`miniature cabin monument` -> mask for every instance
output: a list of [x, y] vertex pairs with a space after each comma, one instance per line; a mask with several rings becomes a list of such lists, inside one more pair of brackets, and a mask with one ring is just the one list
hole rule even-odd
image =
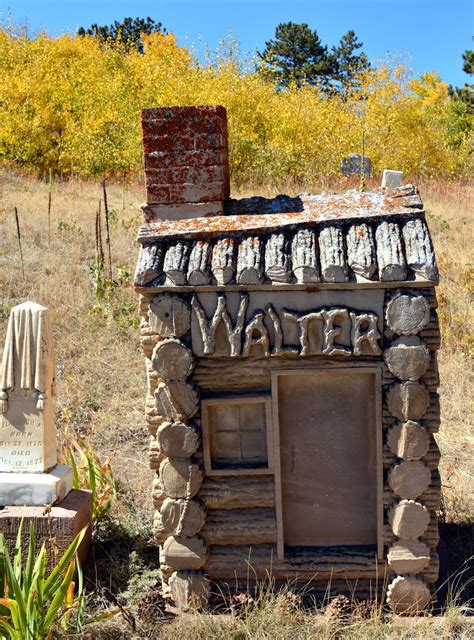
[[437, 268], [423, 207], [416, 188], [410, 185], [364, 192], [234, 200], [229, 197], [226, 111], [221, 107], [179, 107], [142, 110], [147, 195], [135, 282], [140, 295], [141, 335], [148, 377], [146, 418], [151, 435], [150, 466], [157, 472], [153, 487], [155, 537], [159, 546], [164, 585], [179, 607], [202, 606], [219, 588], [244, 590], [270, 574], [278, 584], [289, 580], [317, 594], [349, 593], [368, 598], [388, 585], [387, 600], [394, 612], [415, 613], [431, 603], [438, 571], [436, 510], [440, 501], [439, 452], [433, 435], [439, 428], [438, 380], [436, 354], [440, 341], [436, 310]]

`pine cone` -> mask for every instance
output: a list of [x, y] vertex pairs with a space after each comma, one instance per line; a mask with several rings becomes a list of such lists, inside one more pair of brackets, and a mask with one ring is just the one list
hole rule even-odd
[[140, 601], [138, 605], [138, 615], [143, 621], [150, 622], [167, 617], [169, 616], [165, 609], [167, 603], [160, 590], [156, 589], [155, 590], [149, 591]]
[[329, 602], [325, 609], [325, 616], [329, 619], [331, 623], [346, 623], [350, 621], [354, 606], [352, 601], [347, 596], [341, 595], [337, 595]]
[[378, 614], [380, 611], [380, 607], [377, 607], [376, 603], [373, 600], [368, 599], [359, 601], [355, 605], [353, 614], [355, 618], [366, 620], [370, 619], [374, 615]]

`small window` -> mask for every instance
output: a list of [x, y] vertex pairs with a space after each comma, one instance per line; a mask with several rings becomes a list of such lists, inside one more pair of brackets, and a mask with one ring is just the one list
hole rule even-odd
[[216, 475], [234, 472], [249, 473], [260, 470], [268, 472], [270, 468], [269, 455], [271, 448], [268, 435], [270, 426], [270, 399], [266, 397], [244, 397], [242, 398], [222, 398], [211, 400], [204, 400], [202, 404], [204, 459], [206, 471]]

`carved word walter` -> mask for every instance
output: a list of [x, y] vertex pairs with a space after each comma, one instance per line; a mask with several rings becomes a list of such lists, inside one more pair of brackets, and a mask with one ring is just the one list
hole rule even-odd
[[[267, 304], [264, 311], [259, 309], [247, 321], [248, 295], [242, 293], [236, 318], [233, 320], [228, 310], [225, 296], [219, 296], [212, 318], [208, 318], [196, 295], [192, 298], [191, 307], [199, 328], [202, 345], [193, 337], [193, 351], [198, 355], [210, 356], [216, 352], [216, 339], [218, 327], [223, 326], [228, 340], [230, 357], [249, 357], [253, 346], [260, 346], [260, 354], [266, 356], [277, 356], [290, 353], [305, 356], [321, 354], [350, 356], [369, 355], [380, 355], [382, 351], [379, 345], [381, 337], [377, 327], [378, 317], [374, 313], [355, 311], [343, 306], [334, 308], [321, 308], [302, 313], [285, 309], [279, 314], [271, 304]], [[297, 328], [299, 344], [298, 348], [285, 344], [285, 329], [293, 322]], [[345, 325], [350, 326], [350, 347], [340, 342]], [[310, 333], [314, 327], [318, 333], [319, 341], [310, 340]], [[273, 328], [273, 340], [271, 340], [268, 325]]]

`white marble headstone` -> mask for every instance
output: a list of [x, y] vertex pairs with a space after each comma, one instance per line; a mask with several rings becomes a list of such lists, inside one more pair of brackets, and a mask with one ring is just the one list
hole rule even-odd
[[[64, 496], [71, 487], [69, 468], [57, 464], [56, 435], [55, 431], [53, 398], [55, 391], [55, 361], [51, 326], [48, 309], [38, 304], [28, 301], [13, 308], [9, 320], [2, 362], [0, 388], [0, 504], [43, 504]], [[41, 487], [48, 487], [46, 493]]]

